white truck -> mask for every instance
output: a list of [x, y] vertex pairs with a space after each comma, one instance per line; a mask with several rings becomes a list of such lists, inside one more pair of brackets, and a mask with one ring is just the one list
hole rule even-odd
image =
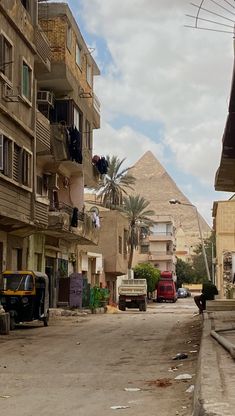
[[128, 308], [137, 308], [141, 311], [147, 311], [147, 283], [146, 279], [123, 279], [118, 289], [119, 299], [119, 309], [124, 311]]

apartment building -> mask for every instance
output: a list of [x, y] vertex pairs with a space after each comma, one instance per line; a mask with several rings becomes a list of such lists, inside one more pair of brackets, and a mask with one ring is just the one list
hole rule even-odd
[[92, 162], [93, 129], [100, 128], [100, 114], [99, 103], [93, 91], [93, 77], [99, 74], [99, 70], [82, 36], [75, 20], [67, 4], [23, 0], [1, 1], [0, 8], [1, 29], [0, 68], [1, 98], [0, 129], [0, 263], [1, 269], [10, 268], [16, 269], [27, 268], [47, 272], [50, 279], [50, 305], [56, 307], [58, 283], [59, 278], [67, 276], [71, 273], [80, 269], [80, 251], [83, 244], [97, 245], [98, 237], [98, 229], [94, 227], [91, 213], [84, 211], [84, 187], [94, 185], [100, 175]]
[[118, 210], [111, 210], [96, 204], [94, 195], [87, 195], [86, 202], [87, 209], [95, 213], [99, 216], [100, 226], [100, 233], [98, 245], [92, 249], [92, 247], [83, 246], [82, 262], [83, 260], [83, 273], [87, 265], [87, 261], [93, 262], [93, 269], [96, 273], [91, 274], [88, 279], [91, 284], [91, 286], [94, 281], [96, 285], [101, 285], [108, 288], [110, 292], [110, 300], [116, 303], [117, 299], [116, 295], [117, 291], [117, 281], [119, 276], [127, 275], [128, 267], [128, 231], [129, 225], [126, 216]]
[[161, 271], [171, 271], [175, 276], [175, 266], [176, 262], [175, 249], [175, 229], [172, 217], [170, 216], [159, 215], [152, 217], [154, 224], [149, 230], [143, 227], [141, 231], [141, 240], [138, 253], [135, 253], [134, 264], [148, 262]]

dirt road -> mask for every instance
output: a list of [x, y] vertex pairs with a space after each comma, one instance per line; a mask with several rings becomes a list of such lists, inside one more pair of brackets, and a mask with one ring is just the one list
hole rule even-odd
[[[11, 332], [10, 336], [0, 336], [0, 413], [9, 416], [108, 416], [118, 414], [126, 416], [157, 416], [190, 415], [192, 408], [192, 393], [186, 393], [187, 388], [195, 383], [196, 365], [200, 339], [200, 318], [192, 315], [196, 310], [191, 299], [180, 299], [174, 304], [151, 304], [146, 313], [133, 310], [116, 314], [90, 315], [83, 317], [57, 319], [52, 321], [47, 329], [39, 325], [24, 327]], [[171, 359], [179, 352], [188, 353], [188, 359], [176, 361]], [[192, 380], [176, 381], [175, 376], [186, 373], [192, 375]], [[116, 406], [125, 406], [125, 409], [111, 409]], [[177, 367], [174, 372], [171, 367]], [[136, 391], [130, 389], [141, 389]]]

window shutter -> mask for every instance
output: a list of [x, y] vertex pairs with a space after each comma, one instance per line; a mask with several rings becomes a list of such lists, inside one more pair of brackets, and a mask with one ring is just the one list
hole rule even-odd
[[3, 136], [4, 135], [0, 134], [0, 170], [3, 170]]
[[0, 72], [4, 72], [4, 39], [3, 35], [0, 35]]

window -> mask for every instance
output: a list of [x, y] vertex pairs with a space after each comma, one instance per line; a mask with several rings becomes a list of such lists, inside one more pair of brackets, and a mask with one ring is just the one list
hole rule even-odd
[[12, 82], [13, 64], [13, 47], [9, 40], [2, 34], [0, 36], [0, 71], [8, 80]]
[[32, 170], [31, 163], [31, 153], [19, 146], [10, 139], [3, 134], [0, 134], [0, 172], [4, 175], [25, 186], [30, 187], [31, 185], [31, 174]]
[[24, 8], [28, 11], [29, 11], [29, 0], [21, 0], [21, 2]]
[[1, 134], [0, 135], [0, 171], [6, 176], [11, 177], [12, 171], [12, 142], [5, 136]]
[[86, 120], [85, 130], [86, 144], [86, 148], [90, 150], [92, 149], [92, 132], [90, 123]]
[[82, 115], [80, 111], [75, 107], [74, 108], [74, 119], [73, 123], [75, 127], [76, 127], [78, 131], [82, 132]]
[[43, 178], [44, 177], [40, 176], [37, 175], [36, 191], [37, 194], [39, 195], [43, 195]]
[[120, 235], [118, 241], [119, 250], [119, 254], [122, 254], [122, 238]]
[[143, 245], [140, 245], [140, 253], [143, 254], [148, 254], [149, 250], [149, 245], [145, 245], [147, 244]]
[[67, 47], [70, 51], [71, 50], [72, 44], [72, 30], [71, 26], [68, 26], [67, 29]]
[[80, 47], [76, 42], [76, 63], [81, 69], [81, 52], [82, 52]]
[[87, 62], [86, 71], [86, 78], [89, 85], [92, 86], [92, 69], [91, 65]]
[[27, 65], [25, 61], [23, 61], [22, 74], [22, 94], [27, 100], [31, 101], [32, 89], [32, 84], [31, 86], [32, 80], [32, 72], [31, 68]]
[[24, 185], [29, 187], [31, 184], [31, 156], [27, 151], [23, 149], [22, 152], [22, 172], [21, 183]]

